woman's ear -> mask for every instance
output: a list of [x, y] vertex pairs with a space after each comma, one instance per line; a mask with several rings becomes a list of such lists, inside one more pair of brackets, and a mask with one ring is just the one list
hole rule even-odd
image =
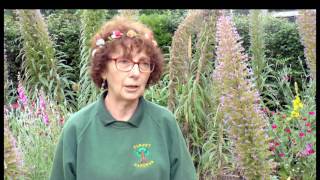
[[101, 73], [101, 78], [104, 80], [108, 79], [107, 78], [107, 71], [105, 71]]

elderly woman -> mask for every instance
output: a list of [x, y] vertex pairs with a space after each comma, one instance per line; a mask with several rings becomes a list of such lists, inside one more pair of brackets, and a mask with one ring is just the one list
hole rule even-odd
[[148, 101], [144, 99], [143, 95], [146, 88], [160, 79], [163, 63], [163, 56], [153, 37], [152, 31], [142, 24], [122, 17], [115, 17], [104, 25], [94, 37], [92, 43], [91, 74], [94, 83], [100, 88], [105, 89], [97, 101], [85, 107], [71, 116], [64, 126], [56, 151], [50, 178], [52, 180], [171, 180], [196, 180], [196, 172], [182, 134], [173, 114], [165, 108]]

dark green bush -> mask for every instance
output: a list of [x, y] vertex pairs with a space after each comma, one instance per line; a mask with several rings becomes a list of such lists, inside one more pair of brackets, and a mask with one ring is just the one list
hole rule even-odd
[[72, 77], [72, 81], [77, 82], [79, 78], [80, 50], [79, 46], [80, 46], [79, 42], [80, 36], [80, 19], [78, 14], [76, 11], [68, 10], [56, 10], [51, 12], [46, 18], [46, 21], [48, 25], [48, 30], [51, 37], [55, 44], [57, 52], [63, 53], [65, 55], [63, 59], [67, 61], [64, 63], [73, 67], [74, 73], [74, 77]]
[[4, 13], [4, 47], [6, 50], [6, 56], [8, 68], [8, 80], [12, 81], [14, 85], [14, 87], [17, 87], [17, 75], [20, 70], [22, 61], [21, 56], [18, 57], [20, 50], [22, 47], [20, 36], [19, 27], [16, 21], [16, 17], [12, 10], [5, 10]]
[[155, 38], [157, 41], [159, 46], [164, 52], [165, 53], [169, 53], [168, 48], [165, 47], [167, 46], [171, 46], [172, 38], [173, 35], [180, 22], [181, 22], [184, 16], [186, 11], [182, 10], [175, 11], [169, 10], [156, 11], [154, 10], [152, 14], [148, 12], [152, 10], [149, 10], [144, 13], [144, 11], [140, 12], [139, 20], [148, 26], [153, 30]]

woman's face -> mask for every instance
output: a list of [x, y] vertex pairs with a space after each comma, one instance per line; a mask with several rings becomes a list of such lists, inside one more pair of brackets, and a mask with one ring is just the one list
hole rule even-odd
[[111, 54], [112, 60], [108, 60], [107, 65], [106, 71], [102, 75], [103, 79], [107, 79], [108, 89], [108, 95], [109, 95], [118, 100], [131, 101], [137, 100], [141, 96], [144, 94], [145, 87], [148, 81], [151, 72], [140, 72], [138, 64], [134, 64], [134, 65], [131, 71], [125, 72], [117, 69], [116, 65], [116, 61], [120, 59], [126, 59], [133, 62], [138, 63], [143, 62], [147, 63], [150, 62], [150, 58], [142, 51], [138, 53], [134, 50], [131, 54], [132, 58], [130, 59], [123, 57], [123, 52], [122, 48], [118, 48], [118, 51]]

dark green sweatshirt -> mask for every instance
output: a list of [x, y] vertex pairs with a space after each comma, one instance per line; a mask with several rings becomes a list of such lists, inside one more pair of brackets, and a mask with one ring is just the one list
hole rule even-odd
[[126, 122], [115, 120], [105, 108], [104, 101], [107, 92], [104, 92], [98, 100], [73, 114], [65, 124], [55, 154], [50, 180], [152, 180], [193, 180], [197, 179], [195, 169], [182, 134], [176, 121], [172, 113], [165, 108], [148, 101], [140, 96], [138, 106], [133, 116]]

